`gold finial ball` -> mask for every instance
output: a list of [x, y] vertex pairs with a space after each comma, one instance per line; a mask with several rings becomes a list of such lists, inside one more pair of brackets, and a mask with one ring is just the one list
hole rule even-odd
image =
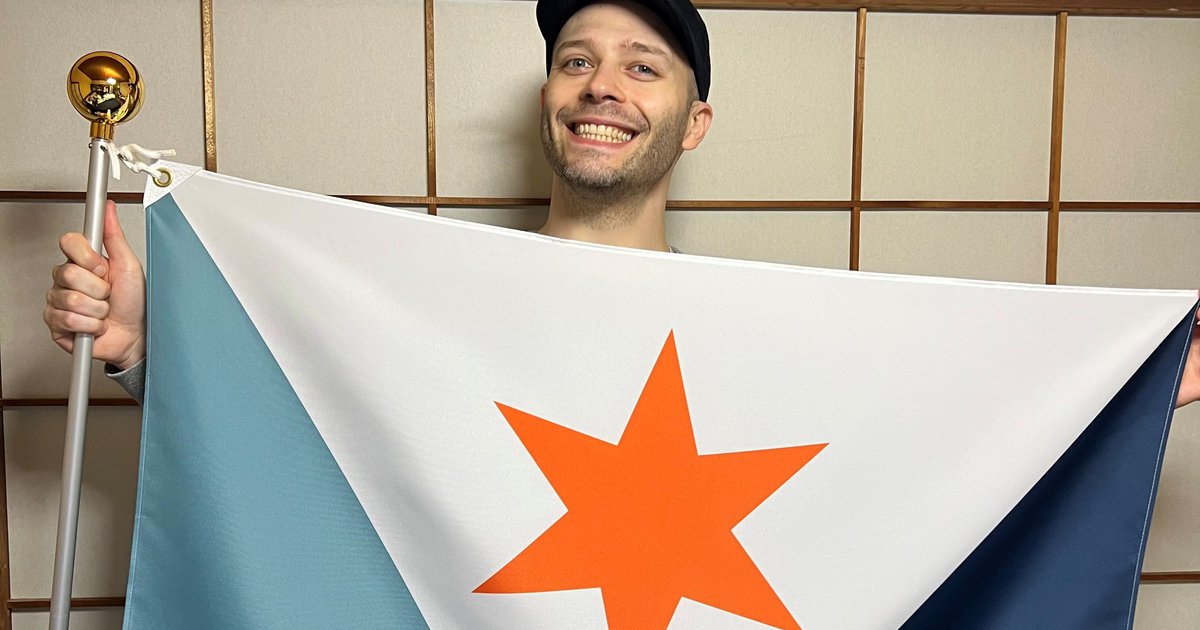
[[69, 71], [67, 82], [68, 97], [75, 109], [92, 123], [92, 136], [112, 140], [113, 126], [133, 118], [141, 108], [144, 87], [140, 75], [131, 62], [116, 53], [100, 51], [90, 53], [80, 58]]

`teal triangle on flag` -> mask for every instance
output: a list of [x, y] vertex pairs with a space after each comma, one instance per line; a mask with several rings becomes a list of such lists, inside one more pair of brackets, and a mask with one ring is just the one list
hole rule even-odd
[[124, 625], [127, 630], [241, 628], [376, 628], [423, 629], [428, 628], [401, 576], [339, 466], [260, 335], [171, 196], [165, 196], [147, 209], [149, 289], [148, 308], [152, 311], [134, 539]]

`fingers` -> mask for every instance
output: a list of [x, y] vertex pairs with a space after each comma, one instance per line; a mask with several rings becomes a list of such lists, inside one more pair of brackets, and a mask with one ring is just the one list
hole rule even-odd
[[76, 313], [83, 316], [99, 319], [103, 319], [108, 316], [110, 307], [108, 302], [102, 299], [95, 299], [83, 293], [55, 287], [48, 291], [46, 301], [48, 306], [58, 310]]
[[74, 345], [74, 335], [62, 335], [52, 334], [53, 341], [63, 350], [69, 354], [73, 353]]
[[110, 200], [106, 202], [104, 217], [103, 242], [108, 255], [108, 260], [91, 248], [81, 233], [66, 233], [60, 240], [60, 248], [70, 263], [91, 271], [94, 275], [106, 277], [110, 265], [126, 271], [140, 269], [140, 263], [128, 242], [117, 215], [115, 203]]
[[54, 284], [46, 294], [43, 318], [55, 343], [68, 353], [73, 351], [76, 334], [91, 334], [97, 339], [92, 353], [94, 358], [119, 364], [144, 357], [144, 281], [140, 262], [128, 243], [117, 216], [115, 203], [107, 201], [104, 212], [103, 237], [105, 257], [95, 251], [81, 233], [65, 234], [60, 241], [60, 247], [68, 261], [52, 270]]
[[62, 290], [78, 292], [97, 300], [105, 300], [110, 296], [111, 285], [101, 277], [89, 271], [78, 265], [70, 263], [66, 263], [53, 268], [52, 274], [54, 281], [54, 290]]
[[82, 234], [73, 232], [63, 235], [60, 240], [60, 249], [70, 262], [98, 276], [104, 276], [107, 272], [107, 261], [100, 255], [92, 249]]
[[100, 336], [107, 331], [108, 326], [105, 320], [95, 318], [68, 311], [58, 309], [48, 304], [44, 310], [43, 317], [55, 340], [58, 344], [66, 349], [60, 338], [65, 336], [70, 337], [77, 333], [85, 333]]
[[125, 268], [133, 266], [140, 268], [140, 263], [132, 249], [129, 245], [122, 227], [121, 227], [114, 202], [108, 201], [105, 208], [103, 239], [105, 248], [113, 265]]

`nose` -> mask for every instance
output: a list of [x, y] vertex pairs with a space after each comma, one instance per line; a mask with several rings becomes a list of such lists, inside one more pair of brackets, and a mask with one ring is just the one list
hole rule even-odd
[[584, 100], [595, 103], [600, 103], [606, 101], [623, 102], [624, 96], [620, 82], [621, 76], [618, 69], [614, 65], [601, 63], [589, 77], [584, 92], [581, 96]]

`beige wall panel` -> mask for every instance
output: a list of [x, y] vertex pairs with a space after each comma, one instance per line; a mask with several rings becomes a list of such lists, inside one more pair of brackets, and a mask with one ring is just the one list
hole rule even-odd
[[[124, 596], [132, 537], [140, 429], [140, 408], [96, 408], [89, 412], [73, 596]], [[5, 449], [13, 597], [50, 597], [60, 491], [65, 412], [63, 408], [8, 409], [4, 413]]]
[[[203, 143], [199, 2], [130, 3], [111, 0], [88, 1], [28, 2], [5, 0], [0, 16], [0, 83], [15, 91], [17, 99], [5, 107], [3, 143], [7, 150], [0, 152], [0, 190], [86, 190], [88, 155], [88, 123], [72, 108], [66, 96], [65, 81], [72, 64], [84, 54], [96, 50], [112, 50], [129, 58], [143, 75], [147, 94], [140, 114], [117, 129], [114, 140], [119, 144], [135, 143], [151, 148], [176, 148], [178, 161], [203, 163]], [[145, 178], [125, 173], [120, 181], [111, 182], [110, 191], [141, 191]]]
[[1195, 289], [1200, 286], [1200, 250], [1195, 246], [1200, 240], [1200, 214], [1186, 213], [1119, 212], [1068, 212], [1061, 215], [1059, 257], [1059, 283], [1064, 284], [1123, 287]]
[[1034, 283], [1043, 283], [1045, 275], [1045, 244], [1046, 216], [1044, 212], [863, 211], [860, 264], [861, 270], [895, 273]]
[[[667, 214], [667, 241], [684, 253], [842, 269], [847, 268], [849, 240], [849, 211], [702, 210], [669, 210]], [[545, 223], [546, 208], [511, 207], [507, 208], [455, 208], [439, 207], [439, 216], [529, 231], [537, 230]]]
[[667, 235], [669, 243], [684, 253], [729, 258], [753, 260], [819, 267], [844, 269], [848, 267], [849, 245], [849, 211], [704, 210], [700, 211], [672, 210], [667, 213]]
[[222, 173], [320, 193], [422, 195], [426, 193], [423, 4], [418, 0], [369, 0], [347, 3], [314, 2], [303, 0], [214, 2], [214, 49], [217, 109], [218, 168]]
[[1048, 193], [1049, 151], [1055, 21], [1050, 16], [947, 15], [871, 13], [868, 18], [864, 124], [863, 197], [867, 199], [990, 199], [1045, 200]]
[[[119, 607], [102, 609], [77, 609], [71, 612], [70, 619], [70, 630], [120, 630], [125, 609]], [[49, 612], [13, 612], [13, 630], [45, 630], [49, 623]]]
[[[1193, 289], [1200, 286], [1200, 254], [1194, 245], [1200, 238], [1200, 215], [1168, 213], [1071, 213], [1062, 214], [1060, 241], [1059, 281], [1063, 284], [1128, 287]], [[1200, 478], [1200, 404], [1177, 412], [1168, 443], [1148, 546], [1146, 567], [1148, 571], [1200, 570], [1200, 531], [1195, 526], [1200, 520], [1200, 492], [1196, 483]]]
[[548, 214], [548, 209], [544, 207], [508, 207], [496, 208], [466, 207], [460, 208], [438, 207], [438, 216], [493, 225], [526, 231], [535, 231], [544, 225]]
[[1196, 584], [1166, 585], [1162, 584], [1143, 584], [1139, 590], [1136, 612], [1133, 626], [1134, 630], [1193, 630], [1200, 626], [1200, 585]]
[[1148, 19], [1070, 17], [1068, 38], [1062, 181], [1062, 199], [1119, 201], [1200, 200], [1200, 59], [1200, 19]]
[[543, 41], [535, 23], [535, 2], [460, 0], [435, 1], [435, 26], [438, 192], [442, 196], [549, 197], [551, 173], [544, 160], [539, 138], [539, 91], [546, 78]]
[[[0, 275], [0, 359], [3, 363], [2, 378], [3, 394], [8, 397], [66, 396], [71, 368], [70, 357], [52, 342], [42, 318], [46, 292], [51, 286], [51, 268], [65, 261], [57, 244], [62, 233], [81, 230], [83, 218], [82, 204], [14, 203], [0, 203], [0, 268], [6, 271]], [[144, 216], [140, 205], [120, 205], [119, 212], [125, 231], [135, 251], [144, 261]], [[93, 370], [93, 396], [125, 396], [124, 392], [103, 375], [97, 363]]]
[[673, 179], [671, 197], [687, 199], [849, 199], [851, 183], [855, 49], [855, 13], [849, 12], [708, 10], [702, 13], [710, 32], [713, 73], [710, 102], [714, 109], [713, 127], [699, 148], [683, 157]]

